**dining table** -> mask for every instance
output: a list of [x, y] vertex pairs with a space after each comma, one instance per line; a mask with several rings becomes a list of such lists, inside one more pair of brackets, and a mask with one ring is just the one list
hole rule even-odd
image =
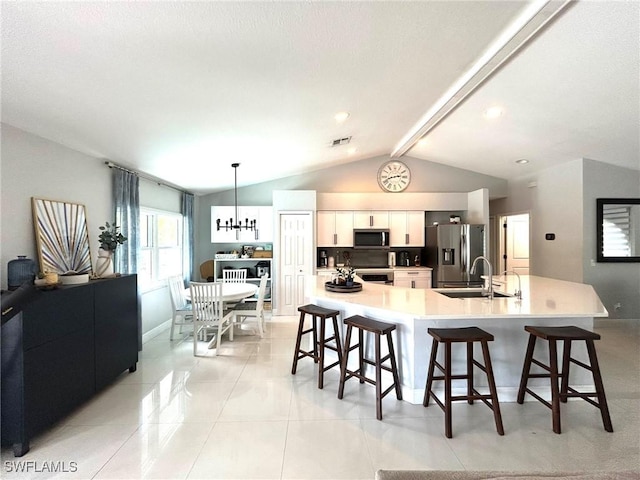
[[[222, 282], [222, 298], [224, 303], [236, 303], [246, 298], [254, 296], [258, 290], [258, 286], [255, 284], [247, 282], [234, 283], [230, 282], [228, 283]], [[190, 301], [190, 288], [185, 288], [185, 297]]]
[[[228, 305], [237, 303], [256, 294], [258, 290], [258, 286], [255, 284], [247, 282], [221, 282], [222, 288], [222, 299], [225, 305], [225, 311], [227, 306]], [[191, 299], [191, 295], [190, 288], [185, 288], [185, 297], [189, 302]], [[208, 348], [213, 348], [215, 337], [213, 337], [209, 343]], [[255, 332], [250, 332], [249, 335], [255, 335]], [[240, 333], [241, 336], [243, 334], [239, 332], [235, 333], [236, 334]]]

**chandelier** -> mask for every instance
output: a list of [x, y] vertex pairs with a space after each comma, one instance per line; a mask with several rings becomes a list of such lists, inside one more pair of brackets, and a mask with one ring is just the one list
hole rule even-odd
[[250, 220], [246, 217], [244, 225], [242, 221], [238, 221], [238, 212], [237, 189], [237, 169], [240, 164], [238, 163], [234, 163], [230, 165], [234, 168], [234, 175], [235, 179], [234, 184], [234, 200], [235, 222], [233, 218], [229, 218], [229, 220], [225, 220], [224, 225], [221, 225], [221, 219], [216, 219], [216, 227], [219, 232], [222, 228], [226, 231], [233, 230], [256, 230], [257, 226], [257, 223], [255, 219]]

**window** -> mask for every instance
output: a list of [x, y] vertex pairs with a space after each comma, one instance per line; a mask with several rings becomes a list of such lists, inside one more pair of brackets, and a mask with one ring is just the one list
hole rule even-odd
[[140, 221], [140, 240], [141, 244], [138, 273], [139, 282], [142, 289], [148, 289], [160, 284], [164, 284], [169, 275], [183, 275], [182, 262], [182, 231], [183, 219], [181, 214], [141, 208]]
[[605, 205], [603, 208], [603, 256], [628, 257], [632, 256], [631, 231], [631, 207], [628, 205]]

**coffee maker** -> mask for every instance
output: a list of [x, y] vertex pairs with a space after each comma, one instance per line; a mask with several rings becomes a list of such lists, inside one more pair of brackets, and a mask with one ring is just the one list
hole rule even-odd
[[318, 267], [324, 268], [328, 267], [328, 261], [327, 250], [320, 250], [319, 253], [319, 258]]

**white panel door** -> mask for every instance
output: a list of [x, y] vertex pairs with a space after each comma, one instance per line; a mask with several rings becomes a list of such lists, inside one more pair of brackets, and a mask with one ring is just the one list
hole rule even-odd
[[304, 301], [305, 283], [307, 277], [313, 273], [313, 264], [314, 254], [312, 250], [313, 244], [313, 226], [311, 213], [304, 212], [302, 213], [281, 213], [280, 218], [280, 231], [279, 258], [277, 290], [277, 306], [279, 315], [296, 315], [298, 306], [303, 305]]
[[514, 215], [507, 216], [504, 224], [506, 243], [505, 270], [512, 270], [520, 274], [525, 275], [529, 275], [529, 214]]

